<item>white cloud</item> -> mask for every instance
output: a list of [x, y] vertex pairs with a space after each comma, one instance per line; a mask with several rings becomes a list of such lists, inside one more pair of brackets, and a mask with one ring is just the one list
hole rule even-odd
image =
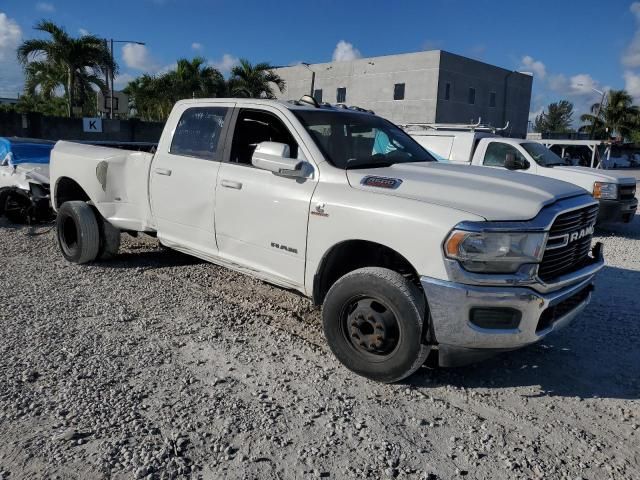
[[625, 90], [627, 90], [629, 94], [633, 96], [636, 102], [640, 102], [640, 74], [637, 74], [630, 71], [625, 71], [623, 75], [625, 82]]
[[630, 9], [631, 13], [635, 16], [638, 26], [632, 40], [623, 53], [621, 58], [621, 62], [625, 67], [632, 68], [636, 68], [640, 67], [640, 2], [635, 2], [631, 4]]
[[571, 77], [569, 83], [570, 91], [569, 93], [577, 95], [594, 95], [594, 89], [599, 89], [600, 85], [588, 74], [579, 74]]
[[544, 63], [538, 60], [535, 60], [532, 56], [527, 55], [522, 57], [520, 65], [518, 70], [527, 70], [532, 72], [537, 78], [544, 79], [546, 76], [546, 67]]
[[215, 61], [213, 60], [208, 63], [217, 69], [222, 73], [225, 74], [229, 73], [232, 68], [239, 63], [239, 58], [234, 56], [230, 54], [224, 54], [221, 60]]
[[359, 50], [350, 43], [343, 40], [340, 40], [336, 46], [333, 53], [332, 60], [335, 61], [351, 61], [360, 58], [362, 56]]
[[14, 20], [10, 18], [4, 13], [0, 11], [0, 61], [3, 61], [9, 58], [13, 59], [15, 56], [15, 51], [22, 38], [22, 31], [19, 25]]
[[0, 96], [7, 96], [14, 97], [22, 90], [23, 78], [22, 70], [16, 59], [16, 49], [22, 40], [22, 30], [15, 20], [9, 17], [4, 13], [0, 11]]
[[87, 29], [81, 28], [78, 31], [81, 36], [89, 35], [90, 33]]
[[200, 51], [203, 50], [204, 46], [200, 43], [198, 42], [194, 42], [193, 44], [192, 42], [191, 48], [196, 51]]
[[130, 68], [141, 71], [148, 72], [155, 72], [160, 68], [157, 62], [152, 57], [146, 46], [132, 43], [127, 43], [122, 48], [122, 56], [125, 64]]
[[115, 77], [114, 82], [115, 90], [122, 90], [128, 83], [136, 78], [137, 77], [127, 72], [119, 74]]
[[36, 5], [36, 10], [41, 11], [39, 12], [52, 13], [56, 11], [55, 7], [52, 3], [44, 2], [37, 2]]

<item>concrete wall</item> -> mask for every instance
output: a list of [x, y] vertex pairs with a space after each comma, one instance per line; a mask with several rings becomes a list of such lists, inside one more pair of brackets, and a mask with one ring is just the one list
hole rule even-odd
[[143, 122], [136, 119], [128, 120], [115, 120], [103, 119], [103, 133], [93, 133], [83, 132], [82, 118], [70, 118], [50, 117], [35, 113], [24, 115], [12, 112], [0, 112], [0, 136], [15, 136], [46, 139], [51, 140], [82, 140], [105, 141], [134, 142], [158, 142], [164, 126], [163, 122]]
[[[482, 118], [483, 123], [501, 127], [510, 120], [510, 133], [516, 136], [526, 136], [532, 83], [532, 77], [447, 52], [435, 50], [414, 53], [367, 58], [346, 62], [337, 62], [280, 68], [276, 71], [287, 83], [286, 91], [277, 97], [286, 100], [294, 100], [311, 93], [312, 70], [316, 72], [314, 89], [322, 89], [324, 102], [336, 103], [337, 87], [347, 88], [345, 103], [370, 109], [396, 123], [468, 123]], [[405, 83], [405, 100], [393, 100], [393, 90], [396, 83]], [[475, 104], [470, 105], [468, 101], [469, 87], [476, 88]], [[451, 100], [444, 100], [445, 83], [451, 83]], [[495, 107], [488, 106], [491, 92], [495, 92]], [[504, 109], [505, 89], [505, 78], [507, 87], [506, 115]]]
[[[346, 104], [354, 105], [373, 110], [379, 115], [397, 123], [422, 122], [435, 122], [436, 95], [438, 78], [439, 51], [430, 51], [407, 54], [367, 58], [348, 62], [336, 62], [310, 65], [316, 73], [314, 89], [323, 89], [323, 101], [337, 104], [337, 88], [346, 87]], [[278, 74], [287, 81], [287, 90], [278, 97], [286, 100], [299, 99], [302, 95], [310, 93], [312, 72], [304, 65], [277, 69]], [[394, 87], [396, 83], [405, 83], [405, 100], [393, 100]]]
[[[483, 123], [498, 126], [504, 126], [508, 120], [510, 127], [508, 133], [512, 136], [526, 137], [533, 76], [515, 72], [443, 51], [441, 51], [436, 123], [462, 123], [477, 122], [480, 117]], [[469, 88], [475, 88], [475, 104], [469, 104]], [[450, 100], [445, 100], [446, 83], [450, 83]], [[491, 92], [495, 92], [495, 107], [490, 106]], [[505, 111], [505, 85], [506, 87], [506, 114]]]

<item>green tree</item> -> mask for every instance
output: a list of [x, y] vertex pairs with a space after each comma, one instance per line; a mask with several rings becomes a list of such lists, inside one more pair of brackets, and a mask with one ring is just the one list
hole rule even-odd
[[[50, 21], [42, 20], [34, 28], [39, 31], [50, 35], [51, 39], [33, 39], [27, 40], [20, 45], [17, 51], [18, 60], [23, 64], [27, 78], [27, 87], [40, 88], [50, 97], [57, 87], [53, 85], [63, 85], [67, 101], [67, 116], [72, 117], [75, 106], [82, 106], [91, 95], [91, 84], [106, 92], [106, 86], [101, 79], [111, 70], [117, 73], [117, 65], [112, 61], [111, 56], [103, 40], [93, 35], [84, 35], [78, 38], [71, 37], [65, 29]], [[38, 65], [31, 66], [34, 62]]]
[[206, 65], [206, 59], [199, 57], [191, 59], [179, 59], [175, 69], [156, 76], [145, 74], [128, 83], [124, 91], [130, 98], [130, 106], [136, 113], [138, 117], [145, 120], [160, 121], [166, 120], [175, 102], [182, 99], [193, 98], [207, 98], [224, 96], [226, 92], [226, 87], [224, 79], [221, 73], [213, 67]]
[[196, 57], [191, 60], [182, 58], [178, 60], [176, 69], [168, 74], [170, 82], [174, 84], [175, 94], [180, 98], [204, 98], [219, 97], [224, 95], [226, 91], [226, 87], [223, 75], [216, 68], [206, 65], [206, 60], [201, 57]]
[[286, 83], [278, 74], [273, 71], [273, 67], [267, 63], [260, 63], [253, 65], [246, 59], [241, 59], [240, 64], [232, 68], [231, 72], [231, 76], [228, 82], [228, 90], [231, 96], [239, 97], [262, 98], [275, 98], [274, 88], [276, 88], [281, 92], [285, 91]]
[[533, 128], [535, 132], [542, 133], [565, 133], [573, 131], [571, 127], [573, 119], [573, 104], [566, 100], [561, 100], [561, 101], [549, 104], [546, 110], [536, 116]]
[[591, 106], [591, 113], [581, 115], [580, 120], [586, 124], [579, 128], [579, 131], [591, 133], [593, 130], [595, 138], [605, 138], [612, 134], [620, 139], [631, 138], [633, 131], [637, 129], [640, 124], [638, 118], [640, 114], [640, 110], [637, 106], [633, 105], [633, 99], [629, 93], [625, 90], [611, 90], [607, 93], [603, 105], [596, 103]]

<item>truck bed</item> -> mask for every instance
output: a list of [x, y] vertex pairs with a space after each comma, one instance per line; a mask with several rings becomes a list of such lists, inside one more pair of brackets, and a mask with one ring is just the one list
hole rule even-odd
[[[123, 230], [146, 231], [153, 230], [150, 213], [148, 189], [149, 170], [154, 154], [138, 151], [89, 145], [65, 141], [58, 141], [51, 154], [51, 165], [50, 169], [53, 198], [57, 198], [59, 188], [71, 179], [83, 189], [99, 211], [110, 223]], [[54, 202], [54, 208], [58, 208], [58, 202]]]

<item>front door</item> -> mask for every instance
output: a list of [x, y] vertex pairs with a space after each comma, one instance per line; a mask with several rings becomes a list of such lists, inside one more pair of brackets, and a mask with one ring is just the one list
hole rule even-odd
[[185, 104], [173, 111], [166, 125], [177, 125], [172, 135], [163, 136], [151, 166], [150, 179], [150, 192], [151, 204], [159, 239], [169, 246], [181, 247], [186, 250], [202, 252], [211, 255], [217, 255], [214, 221], [215, 193], [217, 177], [225, 141], [225, 137], [233, 105], [216, 103], [209, 105], [200, 103], [196, 105]]
[[216, 193], [216, 236], [221, 257], [244, 268], [252, 270], [274, 282], [293, 287], [304, 286], [307, 227], [310, 203], [317, 181], [317, 170], [307, 178], [294, 178], [282, 176], [252, 166], [251, 158], [257, 144], [264, 141], [271, 141], [289, 144], [291, 158], [306, 159], [299, 140], [287, 119], [280, 115], [277, 110], [261, 106], [261, 110], [239, 109], [228, 157], [220, 168]]

